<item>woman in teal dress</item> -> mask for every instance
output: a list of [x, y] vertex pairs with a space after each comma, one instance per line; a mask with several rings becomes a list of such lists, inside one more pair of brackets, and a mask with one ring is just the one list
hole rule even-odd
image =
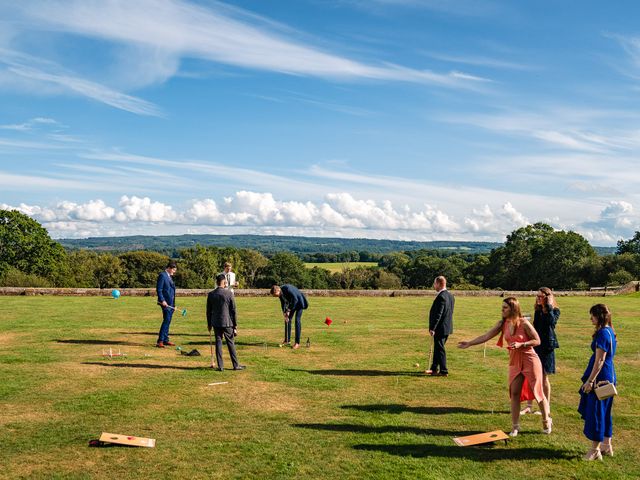
[[607, 306], [603, 304], [598, 304], [591, 307], [590, 311], [592, 323], [595, 327], [591, 348], [593, 352], [582, 378], [583, 384], [580, 390], [580, 402], [578, 410], [585, 422], [584, 433], [587, 438], [592, 441], [592, 446], [585, 456], [585, 460], [602, 460], [602, 455], [613, 456], [613, 451], [611, 441], [613, 427], [612, 418], [613, 397], [600, 401], [593, 390], [599, 381], [607, 380], [615, 385], [617, 381], [613, 361], [617, 346], [616, 336], [612, 326], [611, 314]]

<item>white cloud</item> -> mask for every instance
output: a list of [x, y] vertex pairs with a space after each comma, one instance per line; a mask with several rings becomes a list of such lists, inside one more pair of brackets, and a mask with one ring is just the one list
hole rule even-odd
[[176, 57], [191, 57], [246, 68], [273, 71], [288, 74], [313, 76], [331, 79], [363, 79], [401, 81], [432, 84], [450, 87], [470, 88], [486, 79], [465, 73], [455, 72], [438, 73], [428, 70], [413, 69], [391, 64], [367, 64], [325, 51], [297, 40], [291, 30], [249, 12], [217, 2], [208, 3], [206, 7], [180, 0], [154, 0], [122, 1], [76, 0], [58, 1], [27, 1], [15, 7], [26, 19], [24, 24], [31, 28], [62, 31], [111, 41], [119, 45], [153, 51], [160, 61], [152, 62], [154, 72], [150, 80], [156, 82], [158, 77], [171, 75], [176, 68]]
[[[532, 222], [508, 201], [497, 209], [485, 204], [459, 220], [443, 211], [427, 204], [417, 209], [404, 205], [397, 207], [389, 201], [377, 202], [370, 199], [358, 199], [347, 193], [327, 194], [323, 202], [280, 201], [268, 192], [240, 191], [218, 203], [212, 199], [194, 199], [181, 209], [146, 197], [122, 196], [117, 207], [112, 207], [99, 199], [80, 204], [67, 201], [60, 202], [51, 207], [21, 204], [16, 207], [0, 203], [0, 209], [16, 209], [38, 220], [56, 237], [72, 237], [146, 234], [221, 233], [290, 234], [295, 235], [389, 238], [407, 240], [430, 240], [503, 241], [507, 234]], [[618, 239], [630, 236], [640, 226], [640, 219], [629, 202], [615, 201], [605, 206], [596, 220], [575, 224], [560, 221], [558, 217], [544, 220], [557, 228], [577, 231], [596, 244], [612, 244]]]
[[636, 230], [640, 230], [640, 216], [634, 210], [633, 205], [625, 201], [610, 201], [602, 210], [598, 218], [586, 221], [579, 225], [578, 231], [585, 232], [585, 236], [590, 239], [592, 238], [605, 241], [611, 243], [621, 238], [632, 236]]
[[158, 116], [162, 116], [158, 107], [151, 103], [136, 97], [125, 94], [112, 89], [106, 86], [80, 77], [67, 74], [62, 74], [45, 72], [30, 66], [18, 65], [13, 65], [8, 68], [8, 71], [22, 77], [41, 82], [55, 85], [60, 87], [66, 91], [84, 96], [122, 110], [141, 115]]
[[485, 235], [504, 235], [518, 228], [525, 226], [531, 222], [527, 219], [523, 214], [516, 210], [510, 202], [506, 202], [498, 212], [494, 212], [488, 204], [479, 209], [473, 209], [472, 214], [464, 219], [464, 224], [471, 233]]
[[[396, 209], [389, 200], [379, 204], [372, 200], [359, 200], [347, 193], [328, 194], [324, 202], [319, 203], [291, 201], [279, 201], [270, 193], [240, 191], [231, 197], [226, 198], [219, 206], [213, 199], [192, 200], [183, 211], [176, 211], [173, 207], [146, 197], [122, 196], [117, 208], [110, 207], [103, 200], [92, 200], [84, 204], [62, 201], [52, 207], [22, 204], [15, 208], [41, 221], [56, 226], [57, 230], [66, 231], [72, 229], [71, 225], [76, 222], [82, 230], [92, 224], [105, 226], [120, 223], [157, 223], [176, 225], [284, 228], [293, 228], [330, 231], [355, 230], [378, 232], [406, 231], [421, 235], [455, 235], [464, 233], [466, 229], [444, 212], [428, 205], [420, 209], [411, 209], [408, 205]], [[502, 218], [509, 220], [502, 226], [511, 226], [517, 223], [519, 215], [508, 203], [503, 209]], [[482, 234], [500, 234], [496, 228], [489, 229], [478, 225], [469, 231]], [[0, 205], [4, 208], [14, 208], [7, 205]]]
[[120, 222], [136, 221], [149, 222], [170, 222], [177, 219], [177, 214], [173, 211], [172, 207], [160, 202], [152, 202], [149, 197], [140, 198], [135, 196], [129, 197], [125, 195], [121, 197], [119, 204], [121, 210], [115, 214], [115, 219]]
[[509, 136], [532, 139], [547, 147], [578, 152], [598, 153], [617, 152], [640, 148], [640, 139], [636, 127], [638, 115], [634, 113], [614, 110], [564, 108], [560, 106], [553, 107], [530, 109], [526, 112], [513, 109], [506, 109], [495, 113], [454, 115], [446, 114], [441, 117], [443, 121], [474, 126], [486, 130]]

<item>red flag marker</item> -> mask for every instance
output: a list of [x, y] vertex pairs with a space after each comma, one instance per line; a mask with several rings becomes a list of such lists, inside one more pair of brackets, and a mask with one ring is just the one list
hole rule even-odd
[[328, 317], [327, 316], [324, 322], [327, 326], [330, 326], [332, 322], [332, 320]]

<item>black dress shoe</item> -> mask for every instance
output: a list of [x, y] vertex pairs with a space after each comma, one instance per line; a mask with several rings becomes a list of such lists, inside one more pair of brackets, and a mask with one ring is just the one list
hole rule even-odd
[[443, 377], [448, 377], [448, 372], [441, 372], [436, 375]]
[[225, 370], [224, 369], [223, 367], [217, 367], [216, 370], [221, 372]]
[[242, 365], [237, 365], [239, 366], [234, 367], [234, 370], [242, 370], [246, 369], [246, 366]]

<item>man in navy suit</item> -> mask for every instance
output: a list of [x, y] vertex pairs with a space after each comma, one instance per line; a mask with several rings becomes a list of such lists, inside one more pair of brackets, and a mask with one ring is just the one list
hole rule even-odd
[[429, 315], [429, 333], [433, 338], [434, 346], [432, 366], [425, 373], [436, 376], [448, 376], [448, 370], [446, 360], [445, 344], [449, 335], [453, 333], [453, 314], [455, 301], [454, 296], [446, 289], [446, 278], [443, 276], [438, 276], [434, 281], [434, 288], [438, 294], [434, 300]]
[[290, 344], [291, 330], [291, 321], [295, 314], [295, 342], [292, 349], [297, 349], [300, 347], [301, 325], [301, 318], [304, 309], [307, 309], [308, 303], [306, 298], [303, 293], [294, 286], [289, 284], [285, 284], [281, 286], [273, 285], [270, 292], [272, 296], [279, 297], [284, 317], [285, 336], [283, 344]]
[[172, 277], [177, 272], [177, 265], [175, 261], [170, 261], [165, 270], [159, 274], [156, 287], [158, 299], [158, 304], [162, 307], [163, 321], [160, 329], [156, 347], [163, 348], [166, 346], [173, 346], [176, 344], [169, 342], [169, 329], [171, 321], [175, 308], [175, 294], [176, 288]]

